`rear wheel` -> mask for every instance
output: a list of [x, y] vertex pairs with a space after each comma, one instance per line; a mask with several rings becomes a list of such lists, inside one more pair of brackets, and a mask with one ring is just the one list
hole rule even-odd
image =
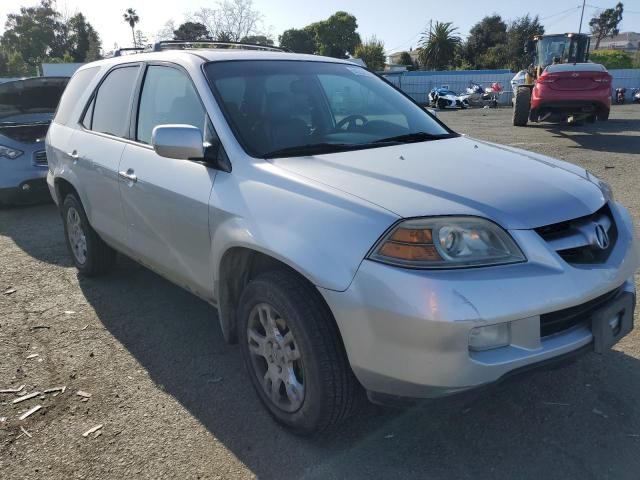
[[362, 397], [362, 391], [350, 368], [335, 322], [328, 308], [314, 287], [293, 273], [283, 270], [264, 273], [249, 283], [242, 294], [240, 301], [239, 326], [241, 349], [253, 385], [259, 397], [272, 416], [281, 424], [301, 434], [309, 434], [324, 430], [345, 418], [353, 411], [356, 400]]
[[76, 267], [80, 273], [86, 276], [95, 276], [108, 272], [116, 263], [116, 252], [104, 242], [90, 225], [83, 207], [78, 198], [74, 194], [70, 194], [65, 197], [61, 210], [67, 246]]
[[513, 126], [526, 126], [529, 118], [531, 97], [531, 90], [526, 87], [519, 87], [515, 97], [513, 113]]
[[599, 111], [597, 117], [599, 121], [606, 121], [609, 119], [610, 109], [603, 109]]

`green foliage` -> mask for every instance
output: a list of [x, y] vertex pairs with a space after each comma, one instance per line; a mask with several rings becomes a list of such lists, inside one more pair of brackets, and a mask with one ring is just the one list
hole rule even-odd
[[599, 15], [593, 17], [589, 23], [592, 33], [596, 40], [594, 49], [598, 49], [601, 40], [607, 36], [617, 35], [619, 32], [618, 26], [622, 19], [623, 9], [623, 4], [619, 1], [615, 7], [615, 8], [606, 9]]
[[284, 48], [292, 52], [311, 54], [315, 53], [316, 49], [315, 37], [310, 31], [303, 29], [290, 29], [283, 32], [279, 39], [279, 45]]
[[634, 68], [632, 55], [624, 51], [612, 50], [599, 50], [591, 53], [589, 58], [592, 62], [604, 65], [608, 69], [627, 69]]
[[494, 64], [502, 55], [501, 51], [488, 52], [493, 47], [507, 44], [507, 25], [498, 14], [482, 18], [482, 20], [472, 27], [468, 38], [463, 47], [463, 51], [462, 58], [476, 69], [492, 68], [488, 65]]
[[402, 52], [399, 59], [399, 63], [400, 65], [413, 66], [413, 61], [409, 53], [405, 51], [403, 52]]
[[240, 40], [241, 42], [259, 45], [272, 46], [274, 45], [274, 41], [270, 38], [264, 35], [250, 35], [244, 37]]
[[343, 11], [338, 11], [327, 19], [310, 25], [305, 28], [313, 37], [317, 46], [317, 52], [322, 55], [337, 58], [348, 58], [348, 54], [353, 54], [357, 45], [361, 43], [360, 35], [356, 32], [357, 26], [357, 21], [355, 16]]
[[461, 39], [457, 34], [457, 28], [453, 27], [452, 22], [436, 22], [432, 30], [428, 32], [424, 32], [421, 37], [419, 55], [420, 64], [427, 69], [436, 70], [451, 69], [454, 65], [454, 60], [456, 52], [461, 43]]
[[179, 26], [174, 32], [174, 39], [182, 41], [195, 41], [210, 40], [209, 32], [206, 26], [200, 23], [196, 22], [187, 21]]
[[94, 60], [100, 58], [100, 39], [96, 31], [81, 13], [76, 14], [63, 23], [62, 16], [55, 8], [55, 3], [51, 0], [42, 0], [34, 7], [22, 7], [18, 13], [12, 13], [7, 16], [4, 33], [0, 38], [1, 63], [0, 68], [5, 76], [16, 76], [35, 75], [38, 67], [42, 62], [57, 61], [82, 62]]
[[353, 56], [362, 59], [370, 70], [379, 71], [384, 69], [385, 64], [384, 43], [374, 36], [356, 47]]
[[499, 68], [505, 67], [510, 69], [515, 72], [527, 68], [531, 62], [531, 57], [524, 53], [524, 46], [527, 40], [535, 35], [542, 35], [545, 31], [537, 15], [531, 18], [528, 14], [511, 22], [507, 31], [507, 48], [505, 61]]

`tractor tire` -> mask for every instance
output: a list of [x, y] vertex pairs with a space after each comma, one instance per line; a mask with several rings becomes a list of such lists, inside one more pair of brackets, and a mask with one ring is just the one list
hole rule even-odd
[[518, 89], [515, 97], [513, 113], [513, 126], [526, 126], [529, 118], [531, 97], [531, 89], [522, 87]]

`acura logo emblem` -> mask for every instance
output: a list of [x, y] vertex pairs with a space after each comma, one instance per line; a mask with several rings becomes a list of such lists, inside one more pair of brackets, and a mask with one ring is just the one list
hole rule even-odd
[[596, 246], [602, 250], [606, 250], [609, 246], [610, 241], [607, 233], [603, 226], [599, 224], [596, 224], [595, 229], [595, 240]]
[[578, 73], [572, 73], [572, 77], [578, 77], [581, 75]]

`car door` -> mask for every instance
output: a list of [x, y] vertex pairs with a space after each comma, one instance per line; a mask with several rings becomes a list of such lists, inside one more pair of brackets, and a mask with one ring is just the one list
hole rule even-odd
[[120, 166], [120, 189], [132, 249], [137, 260], [171, 279], [203, 296], [211, 297], [213, 288], [209, 259], [211, 242], [208, 221], [208, 204], [217, 170], [201, 161], [179, 160], [158, 156], [151, 145], [152, 130], [156, 125], [185, 124], [200, 128], [208, 138], [214, 136], [213, 129], [196, 90], [187, 72], [179, 67], [169, 64], [149, 64], [146, 69], [140, 92], [136, 123], [132, 127], [132, 136], [135, 141], [125, 147]]
[[126, 241], [127, 229], [121, 203], [118, 174], [118, 169], [129, 133], [130, 114], [135, 91], [142, 65], [138, 63], [118, 66], [107, 73], [96, 89], [82, 118], [81, 122], [83, 127], [75, 132], [71, 140], [68, 154], [72, 163], [70, 166], [79, 182], [84, 195], [85, 206], [91, 225], [106, 241], [119, 248], [126, 249]]

